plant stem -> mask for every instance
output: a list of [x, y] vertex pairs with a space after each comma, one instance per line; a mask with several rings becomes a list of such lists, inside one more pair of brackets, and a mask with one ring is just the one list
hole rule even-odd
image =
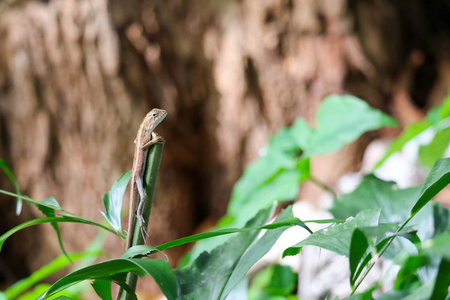
[[338, 198], [336, 193], [329, 187], [319, 180], [311, 175], [310, 178], [311, 182], [312, 182], [324, 190], [328, 192], [333, 196], [334, 200], [336, 200]]
[[[164, 140], [151, 146], [148, 152], [146, 165], [144, 173], [144, 183], [143, 183], [146, 196], [146, 201], [143, 208], [143, 217], [145, 222], [145, 226], [147, 229], [151, 210], [157, 177], [163, 152]], [[145, 240], [141, 233], [139, 222], [137, 220], [135, 223], [134, 237], [133, 235], [131, 246], [141, 245], [145, 245]], [[137, 280], [137, 275], [132, 273], [127, 274], [126, 283], [132, 290], [136, 290]], [[128, 300], [133, 299], [132, 296], [127, 293], [121, 288], [120, 288], [117, 299], [124, 300]]]
[[368, 274], [384, 253], [391, 244], [398, 234], [407, 224], [412, 218], [415, 215], [411, 215], [396, 231], [389, 241], [386, 244], [380, 251], [378, 256], [367, 268], [352, 290], [351, 295], [355, 293], [357, 289]]

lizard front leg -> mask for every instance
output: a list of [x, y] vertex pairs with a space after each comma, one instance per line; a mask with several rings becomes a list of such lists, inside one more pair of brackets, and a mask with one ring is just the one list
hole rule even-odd
[[163, 137], [158, 134], [154, 132], [152, 132], [152, 138], [148, 141], [144, 143], [141, 147], [141, 149], [146, 149], [152, 145], [153, 145], [159, 142], [164, 142], [164, 141]]

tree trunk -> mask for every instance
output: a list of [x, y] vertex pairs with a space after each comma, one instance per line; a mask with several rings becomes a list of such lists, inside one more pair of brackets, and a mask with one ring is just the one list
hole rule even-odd
[[[367, 100], [370, 104], [393, 114], [405, 123], [420, 118], [426, 109], [443, 97], [449, 84], [450, 67], [445, 49], [449, 46], [448, 4], [444, 1], [371, 1], [329, 0], [159, 1], [51, 0], [53, 1], [5, 2], [0, 6], [0, 154], [12, 168], [24, 194], [39, 200], [53, 195], [64, 208], [101, 222], [102, 196], [120, 175], [131, 168], [135, 134], [143, 116], [153, 107], [165, 108], [169, 114], [157, 131], [167, 140], [150, 223], [150, 244], [155, 245], [187, 235], [208, 218], [215, 220], [224, 214], [232, 187], [246, 165], [256, 157], [271, 135], [301, 115], [314, 124], [314, 115], [323, 97], [330, 93], [350, 92]], [[12, 281], [26, 274], [17, 270], [34, 270], [60, 253], [56, 237], [50, 226], [43, 226], [12, 237], [0, 254], [3, 277]], [[344, 173], [358, 168], [363, 148], [376, 135], [370, 134], [335, 154], [312, 160], [312, 173], [331, 186]], [[64, 242], [69, 251], [81, 250], [97, 233], [88, 225], [61, 225]], [[0, 204], [7, 215], [0, 225], [3, 232], [23, 220], [40, 215], [38, 211], [26, 207], [22, 218], [13, 217], [13, 201], [2, 196]], [[120, 255], [124, 245], [118, 238], [109, 238], [105, 248], [114, 257]], [[314, 200], [317, 190], [306, 184], [298, 198]], [[184, 249], [180, 247], [168, 252], [173, 264]], [[10, 188], [2, 176], [0, 187]], [[437, 10], [441, 18], [432, 18]]]

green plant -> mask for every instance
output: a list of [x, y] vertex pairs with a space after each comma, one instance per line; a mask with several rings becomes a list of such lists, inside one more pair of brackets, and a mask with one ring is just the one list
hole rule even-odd
[[[248, 292], [252, 299], [294, 299], [292, 284], [296, 275], [283, 267], [273, 267], [256, 276], [250, 284], [246, 275], [251, 266], [270, 250], [281, 234], [291, 226], [300, 226], [311, 233], [309, 237], [285, 250], [284, 255], [296, 255], [307, 245], [318, 246], [348, 257], [352, 292], [347, 299], [372, 299], [372, 292], [377, 289], [377, 285], [362, 293], [356, 294], [358, 287], [381, 256], [392, 260], [402, 267], [393, 289], [376, 299], [418, 299], [417, 297], [440, 299], [447, 297], [450, 275], [449, 265], [450, 225], [449, 211], [437, 203], [430, 203], [431, 199], [450, 182], [450, 159], [438, 159], [422, 187], [402, 190], [397, 188], [393, 182], [385, 182], [369, 174], [354, 192], [339, 197], [309, 173], [309, 158], [313, 155], [320, 155], [339, 150], [344, 145], [352, 142], [365, 132], [387, 126], [396, 126], [396, 121], [354, 97], [333, 95], [325, 99], [317, 115], [318, 128], [311, 128], [301, 117], [290, 127], [282, 129], [270, 140], [263, 155], [247, 167], [242, 177], [234, 187], [227, 214], [213, 231], [195, 235], [157, 246], [135, 246], [127, 250], [122, 257], [87, 266], [70, 273], [51, 286], [39, 299], [45, 299], [83, 280], [93, 280], [94, 291], [103, 299], [112, 299], [111, 282], [118, 284], [135, 300], [134, 288], [126, 279], [129, 272], [140, 276], [151, 275], [168, 299], [239, 299], [237, 295]], [[111, 226], [96, 223], [61, 209], [54, 198], [39, 202], [16, 193], [0, 192], [26, 201], [41, 208], [47, 217], [27, 222], [0, 237], [0, 246], [8, 236], [20, 229], [47, 222], [52, 223], [59, 239], [58, 222], [79, 222], [97, 226], [124, 238], [120, 221], [123, 194], [130, 175], [126, 172], [113, 186], [110, 192], [103, 198], [106, 209], [104, 215]], [[283, 210], [272, 224], [268, 224], [278, 202], [295, 200], [301, 183], [310, 180], [332, 193], [336, 199], [331, 211], [336, 219], [328, 220], [300, 220], [294, 217], [290, 206]], [[178, 269], [172, 270], [166, 260], [146, 258], [156, 252], [194, 241], [199, 241]], [[440, 126], [449, 118], [448, 98], [444, 105], [434, 110], [434, 124]], [[308, 222], [331, 224], [327, 228], [313, 232], [307, 227]], [[280, 276], [285, 276], [281, 283], [274, 279]], [[5, 164], [0, 164], [3, 170], [10, 173]], [[439, 141], [447, 140], [440, 135]], [[263, 228], [268, 230], [261, 235]]]

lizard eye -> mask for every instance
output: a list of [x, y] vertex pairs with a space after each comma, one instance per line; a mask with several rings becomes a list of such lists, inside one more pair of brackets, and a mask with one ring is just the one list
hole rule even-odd
[[152, 117], [156, 117], [157, 115], [157, 113], [153, 113], [152, 116]]

